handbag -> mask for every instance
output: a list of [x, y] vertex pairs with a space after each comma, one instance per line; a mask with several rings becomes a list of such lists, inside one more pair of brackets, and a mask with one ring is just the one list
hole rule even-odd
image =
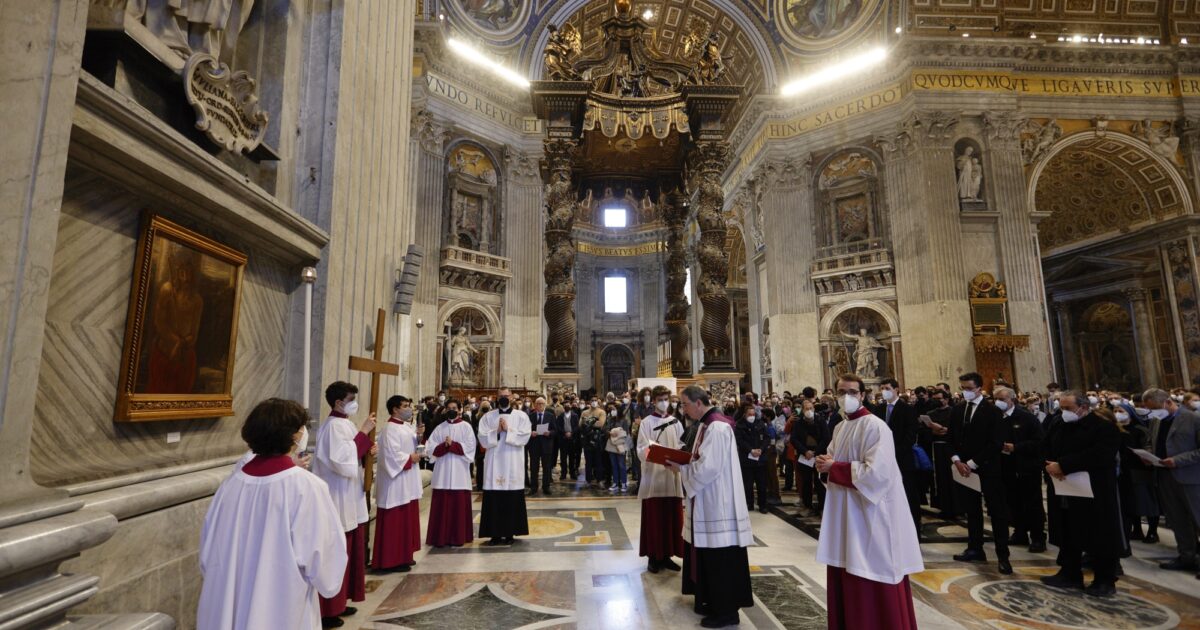
[[919, 471], [925, 472], [929, 472], [933, 470], [933, 465], [931, 460], [926, 452], [920, 445], [914, 444], [912, 448], [912, 452], [914, 459], [915, 468]]

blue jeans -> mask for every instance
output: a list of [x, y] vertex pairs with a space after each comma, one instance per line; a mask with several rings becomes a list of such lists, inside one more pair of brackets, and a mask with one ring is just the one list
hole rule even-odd
[[615, 453], [609, 452], [612, 474], [613, 472], [613, 485], [626, 486], [627, 482], [626, 454], [622, 453]]

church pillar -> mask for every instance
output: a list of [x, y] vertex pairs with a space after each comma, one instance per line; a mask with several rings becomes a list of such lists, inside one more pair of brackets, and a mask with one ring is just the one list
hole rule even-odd
[[1129, 300], [1132, 312], [1139, 369], [1143, 388], [1161, 386], [1158, 368], [1158, 360], [1151, 319], [1147, 302], [1147, 290], [1140, 288], [1133, 288], [1124, 290], [1125, 297]]
[[540, 306], [542, 302], [542, 285], [539, 272], [544, 260], [542, 244], [529, 238], [543, 230], [541, 207], [542, 202], [539, 157], [510, 149], [505, 156], [506, 202], [504, 206], [506, 255], [511, 261], [512, 277], [505, 288], [503, 320], [505, 342], [501, 349], [501, 374], [507, 378], [512, 374], [515, 380], [511, 384], [535, 388], [539, 381], [542, 329]]
[[422, 320], [424, 326], [419, 332], [410, 357], [415, 368], [413, 377], [414, 393], [418, 397], [434, 390], [437, 383], [437, 337], [441, 330], [438, 314], [439, 265], [442, 236], [445, 177], [445, 146], [449, 138], [449, 130], [428, 111], [423, 109], [415, 112], [412, 117], [410, 161], [412, 173], [414, 220], [413, 230], [414, 240], [424, 251], [423, 269], [419, 275], [413, 302], [412, 318]]
[[1086, 387], [1083, 382], [1081, 358], [1079, 354], [1071, 321], [1071, 309], [1069, 303], [1055, 303], [1053, 307], [1059, 324], [1059, 331], [1062, 353], [1062, 364], [1066, 382], [1059, 385], [1066, 389], [1082, 389]]
[[577, 196], [571, 180], [573, 159], [578, 149], [578, 141], [563, 137], [553, 137], [543, 141], [549, 172], [549, 182], [546, 187], [545, 205], [546, 213], [545, 230], [546, 256], [544, 264], [544, 276], [546, 287], [544, 314], [549, 331], [546, 346], [546, 372], [574, 373], [577, 369], [575, 300], [576, 288], [574, 274], [576, 247], [571, 233], [576, 214]]
[[814, 226], [815, 218], [810, 158], [767, 162], [754, 177], [759, 181], [765, 252], [766, 290], [765, 319], [769, 320], [771, 342], [768, 349], [774, 390], [798, 392], [805, 386], [820, 387], [823, 377], [820, 353], [816, 351], [819, 338], [817, 297], [811, 278], [811, 263], [816, 250]]
[[696, 215], [700, 236], [697, 253], [700, 270], [697, 286], [701, 310], [700, 335], [703, 346], [703, 372], [732, 372], [734, 368], [731, 338], [729, 334], [730, 302], [726, 291], [729, 257], [725, 249], [726, 226], [724, 216], [724, 193], [720, 183], [721, 176], [729, 162], [729, 144], [716, 139], [698, 143], [688, 154], [689, 168], [697, 177], [696, 185], [698, 189]]
[[677, 189], [667, 195], [667, 202], [663, 209], [663, 216], [668, 228], [665, 293], [666, 297], [665, 323], [671, 344], [671, 365], [672, 375], [677, 378], [689, 378], [692, 374], [688, 318], [690, 307], [684, 292], [687, 272], [684, 227], [689, 210], [687, 197]]
[[892, 220], [892, 242], [896, 271], [896, 287], [904, 346], [903, 367], [907, 383], [950, 381], [975, 366], [968, 292], [969, 279], [974, 272], [963, 256], [952, 142], [957, 116], [938, 111], [916, 113], [905, 122], [897, 134], [876, 138], [877, 143], [884, 149], [888, 207]]
[[1020, 133], [1027, 120], [1010, 112], [984, 114], [988, 151], [984, 160], [996, 210], [1000, 213], [998, 228], [1000, 263], [1007, 289], [1010, 329], [1011, 334], [1029, 335], [1031, 351], [1014, 352], [1016, 383], [1027, 389], [1043, 385], [1052, 378], [1050, 354], [1039, 350], [1050, 347], [1039, 251], [1036, 241], [1036, 225], [1031, 219], [1032, 209], [1028, 207], [1027, 189], [1023, 161], [1020, 149]]

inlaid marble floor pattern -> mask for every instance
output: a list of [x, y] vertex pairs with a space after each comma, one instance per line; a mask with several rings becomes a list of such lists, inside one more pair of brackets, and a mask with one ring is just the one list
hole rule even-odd
[[[680, 595], [678, 572], [649, 573], [637, 550], [640, 526], [639, 501], [633, 496], [605, 496], [600, 492], [585, 492], [573, 499], [570, 485], [556, 485], [554, 495], [527, 501], [532, 535], [512, 548], [496, 551], [476, 545], [453, 550], [424, 548], [417, 556], [417, 564], [409, 574], [369, 575], [368, 596], [344, 627], [386, 630], [455, 628], [485, 630], [559, 628], [599, 629], [698, 628], [700, 618], [692, 612], [692, 598]], [[1102, 601], [1043, 587], [1036, 578], [1053, 570], [1053, 552], [1035, 555], [1016, 548], [1013, 552], [1014, 576], [998, 575], [990, 543], [988, 564], [953, 563], [951, 556], [964, 548], [957, 534], [944, 528], [942, 541], [922, 545], [927, 571], [912, 578], [918, 625], [923, 629], [1051, 630], [1055, 628], [1140, 629], [1200, 628], [1200, 582], [1190, 574], [1161, 572], [1154, 563], [1171, 555], [1171, 532], [1162, 529], [1164, 544], [1150, 546], [1135, 542], [1135, 557], [1122, 561], [1125, 572], [1118, 599]], [[756, 607], [742, 610], [740, 628], [803, 630], [825, 629], [825, 567], [814, 560], [817, 542], [789, 509], [776, 509], [770, 514], [750, 513], [757, 544], [749, 550]], [[422, 503], [423, 533], [428, 513], [428, 497]]]

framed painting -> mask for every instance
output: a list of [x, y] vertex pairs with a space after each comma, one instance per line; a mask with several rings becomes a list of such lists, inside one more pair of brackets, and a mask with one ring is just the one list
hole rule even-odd
[[150, 213], [144, 219], [138, 243], [129, 304], [116, 408], [114, 418], [118, 422], [233, 416], [232, 389], [242, 278], [247, 255]]

